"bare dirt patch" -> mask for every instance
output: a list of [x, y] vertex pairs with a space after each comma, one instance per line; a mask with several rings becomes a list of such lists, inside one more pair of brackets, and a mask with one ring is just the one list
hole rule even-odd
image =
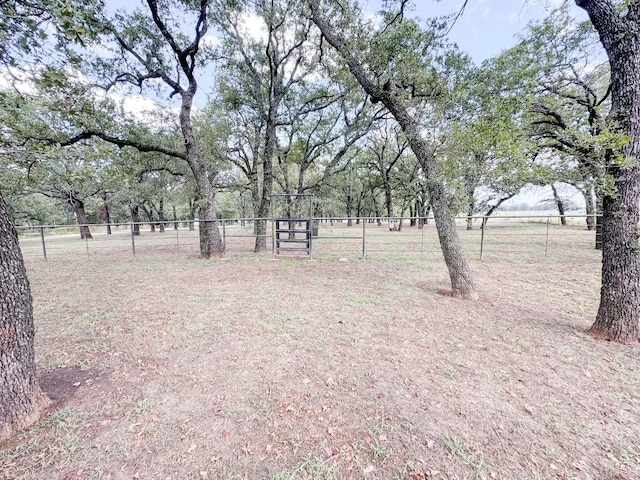
[[334, 259], [306, 261], [245, 257], [206, 262], [183, 254], [113, 261], [93, 257], [29, 263], [37, 320], [37, 362], [44, 387], [54, 393], [51, 381], [58, 374], [60, 407], [45, 421], [0, 450], [0, 475], [6, 478], [161, 479], [249, 478], [254, 479], [397, 479], [640, 479], [640, 349], [595, 341], [586, 333], [596, 313], [599, 275], [596, 254], [580, 260], [519, 263], [513, 259], [472, 262], [482, 299], [473, 303], [438, 294], [448, 288], [447, 273], [441, 261], [416, 259], [338, 261]]

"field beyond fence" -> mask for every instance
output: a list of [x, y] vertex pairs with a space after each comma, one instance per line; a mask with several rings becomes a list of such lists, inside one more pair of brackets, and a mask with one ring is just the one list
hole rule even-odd
[[[560, 217], [554, 215], [531, 215], [495, 216], [489, 218], [485, 228], [481, 228], [483, 217], [474, 217], [471, 230], [467, 230], [467, 218], [458, 218], [456, 222], [463, 247], [468, 257], [482, 260], [494, 258], [529, 261], [545, 258], [571, 261], [572, 257], [600, 262], [600, 254], [595, 248], [595, 232], [587, 230], [584, 215], [566, 216], [567, 225], [561, 225]], [[88, 225], [93, 238], [81, 240], [78, 225], [49, 225], [26, 227], [17, 227], [24, 256], [44, 259], [68, 256], [111, 256], [120, 257], [165, 254], [199, 254], [198, 221], [178, 221], [152, 225], [147, 222], [139, 224], [140, 235], [133, 235], [133, 223], [110, 224], [112, 234], [107, 234], [107, 224]], [[319, 225], [318, 234], [312, 238], [312, 258], [405, 257], [438, 258], [442, 256], [434, 220], [427, 217], [421, 229], [418, 218], [413, 226], [410, 218], [393, 219], [397, 226], [402, 219], [401, 231], [390, 231], [388, 218], [322, 218], [313, 220]], [[256, 218], [219, 220], [219, 228], [225, 248], [225, 255], [253, 255], [255, 244], [254, 224]], [[273, 222], [267, 220], [267, 254], [273, 254]]]

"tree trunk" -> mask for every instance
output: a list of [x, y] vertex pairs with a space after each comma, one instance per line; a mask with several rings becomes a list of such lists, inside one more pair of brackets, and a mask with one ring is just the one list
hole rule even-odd
[[372, 193], [374, 205], [374, 211], [376, 218], [376, 222], [378, 226], [381, 226], [382, 224], [380, 208], [378, 202], [377, 202], [374, 194]]
[[475, 201], [472, 196], [469, 201], [467, 211], [466, 226], [466, 230], [473, 230], [473, 217], [475, 206]]
[[385, 203], [387, 212], [387, 216], [390, 220], [394, 215], [394, 209], [393, 204], [392, 189], [391, 184], [388, 179], [383, 177], [385, 196]]
[[195, 219], [197, 207], [196, 208], [197, 203], [197, 199], [191, 199], [189, 202], [189, 221], [190, 219], [189, 227], [189, 231], [194, 231], [195, 229]]
[[511, 198], [517, 194], [515, 193], [514, 193], [502, 198], [487, 211], [483, 217], [481, 227], [483, 229], [485, 228], [489, 218], [499, 207], [503, 203]]
[[105, 202], [104, 206], [105, 214], [105, 219], [107, 230], [107, 234], [110, 235], [112, 234], [110, 211], [110, 210], [107, 204]]
[[[599, 310], [591, 331], [595, 337], [626, 343], [637, 343], [640, 337], [640, 256], [638, 223], [640, 219], [640, 2], [629, 2], [620, 12], [610, 0], [576, 0], [577, 5], [585, 9], [598, 33], [609, 59], [611, 76], [611, 109], [607, 119], [616, 131], [631, 139], [621, 152], [631, 161], [629, 166], [614, 165], [609, 167], [607, 173], [615, 181], [615, 195], [605, 194], [603, 201], [602, 262], [602, 281]], [[608, 152], [609, 160], [620, 152]]]
[[85, 210], [84, 207], [84, 203], [80, 200], [76, 198], [72, 198], [70, 201], [72, 208], [73, 208], [77, 223], [79, 227], [81, 239], [91, 239], [92, 235], [89, 228]]
[[153, 215], [153, 205], [149, 208], [146, 207], [144, 202], [143, 204], [142, 202], [141, 206], [149, 223], [150, 227], [150, 231], [151, 233], [155, 233], [155, 225]]
[[16, 432], [26, 428], [38, 421], [50, 402], [40, 389], [36, 377], [34, 353], [34, 328], [32, 302], [29, 285], [16, 231], [0, 193], [0, 380], [0, 443]]
[[[276, 143], [276, 131], [277, 109], [279, 104], [279, 100], [273, 100], [269, 107], [268, 117], [269, 119], [265, 135], [265, 144], [262, 159], [262, 177], [263, 175], [262, 188], [258, 213], [258, 220], [256, 220], [256, 236], [255, 253], [267, 251], [267, 242], [266, 233], [267, 223], [266, 219], [270, 212], [271, 198], [273, 186], [273, 155]], [[272, 90], [276, 87], [272, 83]]]
[[475, 188], [476, 186], [475, 177], [470, 174], [465, 178], [466, 193], [467, 197], [467, 209], [466, 230], [473, 230], [473, 217], [475, 210]]
[[159, 224], [159, 228], [161, 233], [165, 232], [165, 227], [164, 206], [164, 202], [163, 198], [160, 198], [159, 203], [158, 209], [157, 209]]
[[418, 229], [422, 229], [424, 225], [424, 209], [423, 202], [420, 200], [416, 200], [415, 208], [415, 212], [417, 217], [417, 223]]
[[595, 208], [593, 194], [593, 187], [589, 185], [582, 191], [585, 201], [585, 208], [586, 218], [587, 230], [592, 231], [595, 229]]
[[[602, 281], [599, 310], [591, 331], [596, 337], [626, 343], [636, 343], [640, 338], [640, 268], [638, 238], [638, 203], [640, 199], [638, 181], [635, 190], [627, 188], [622, 180], [617, 183], [619, 197], [605, 196], [603, 204], [602, 227], [602, 246], [603, 254]], [[631, 202], [635, 202], [635, 215], [630, 209]]]
[[175, 205], [172, 205], [173, 222], [173, 226], [174, 230], [178, 230], [178, 225], [176, 209]]
[[449, 207], [445, 191], [438, 179], [438, 163], [428, 143], [421, 135], [421, 128], [417, 120], [411, 116], [409, 108], [404, 104], [400, 96], [396, 95], [393, 88], [383, 88], [369, 80], [367, 71], [350, 52], [348, 48], [324, 18], [320, 16], [317, 0], [309, 0], [312, 13], [312, 18], [324, 37], [344, 58], [350, 71], [366, 92], [383, 103], [401, 127], [414, 154], [417, 158], [427, 179], [427, 188], [433, 203], [433, 210], [441, 247], [449, 273], [453, 296], [477, 300], [478, 294], [456, 230], [455, 219]]
[[565, 210], [564, 203], [560, 197], [555, 186], [556, 185], [551, 185], [552, 190], [555, 202], [559, 212], [561, 223], [561, 225], [566, 226], [567, 224], [565, 213]]
[[[253, 210], [256, 216], [260, 209], [260, 203], [261, 199], [260, 192], [260, 187], [257, 172], [252, 170], [247, 176], [249, 183], [249, 187], [251, 194], [251, 198]], [[254, 221], [253, 226], [253, 231], [254, 235], [257, 235], [258, 223]]]
[[133, 235], [137, 235], [136, 236], [140, 235], [140, 227], [139, 206], [135, 203], [131, 203], [130, 206], [131, 219], [133, 226]]
[[595, 250], [602, 250], [603, 219], [602, 217], [603, 207], [603, 194], [601, 190], [596, 190], [596, 201], [595, 210], [596, 214], [595, 223]]
[[218, 225], [217, 208], [215, 197], [215, 191], [212, 186], [208, 174], [199, 154], [192, 126], [191, 117], [192, 104], [197, 88], [195, 78], [191, 77], [188, 89], [182, 93], [182, 100], [179, 118], [186, 151], [187, 162], [194, 176], [198, 195], [199, 224], [200, 254], [202, 258], [219, 257], [224, 255], [224, 248]]
[[107, 191], [102, 191], [101, 196], [103, 203], [98, 212], [98, 219], [103, 220], [106, 224], [107, 232], [108, 236], [112, 234], [111, 223], [110, 210], [107, 201]]

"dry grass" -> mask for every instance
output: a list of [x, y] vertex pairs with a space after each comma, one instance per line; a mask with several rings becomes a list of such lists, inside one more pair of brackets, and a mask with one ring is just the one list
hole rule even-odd
[[39, 376], [46, 391], [58, 402], [56, 408], [45, 421], [0, 448], [0, 477], [11, 479], [360, 479], [640, 479], [640, 349], [594, 341], [586, 332], [596, 312], [599, 282], [597, 253], [586, 249], [567, 262], [558, 257], [519, 261], [516, 255], [471, 262], [482, 294], [478, 302], [460, 301], [437, 293], [448, 286], [443, 262], [403, 256], [341, 262], [328, 255], [315, 261], [273, 260], [267, 257], [240, 256], [218, 261], [202, 261], [187, 253], [117, 258], [97, 255], [41, 260], [30, 256], [28, 266], [35, 303]]

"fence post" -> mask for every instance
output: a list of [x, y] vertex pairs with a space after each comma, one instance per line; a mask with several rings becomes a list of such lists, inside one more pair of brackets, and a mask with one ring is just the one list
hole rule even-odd
[[545, 246], [545, 250], [544, 255], [547, 256], [548, 247], [549, 235], [550, 217], [549, 215], [547, 219], [546, 233]]
[[179, 241], [179, 231], [178, 222], [175, 222], [176, 241], [177, 251], [179, 251], [179, 246], [180, 248]]
[[366, 255], [366, 219], [362, 218], [361, 220], [362, 224], [362, 259], [365, 259]]
[[[88, 258], [90, 257], [89, 247], [88, 242], [88, 237], [86, 234], [85, 237], [86, 250]], [[89, 230], [89, 226], [87, 224], [87, 230]]]
[[48, 260], [47, 257], [46, 246], [44, 234], [44, 227], [40, 227], [41, 240], [42, 244], [43, 255], [46, 262]]
[[483, 259], [484, 247], [484, 240], [486, 225], [485, 218], [483, 218], [483, 220], [481, 224], [481, 236], [480, 255], [480, 261], [484, 260]]
[[134, 224], [133, 221], [130, 225], [131, 236], [132, 254], [135, 258], [136, 253], [135, 244], [134, 228]]

